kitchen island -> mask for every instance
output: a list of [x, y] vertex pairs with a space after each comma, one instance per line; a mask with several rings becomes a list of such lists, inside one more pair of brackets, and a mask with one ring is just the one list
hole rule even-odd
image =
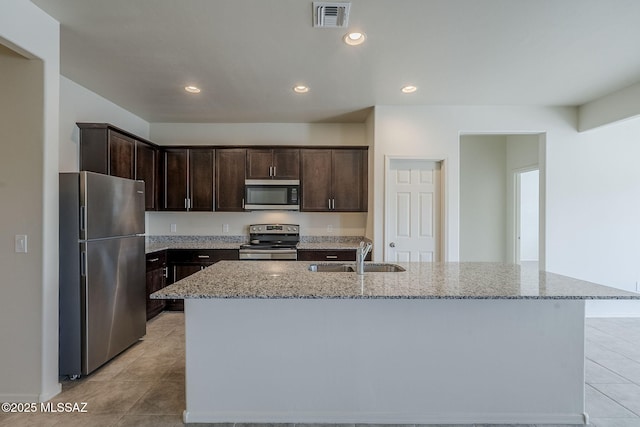
[[501, 263], [399, 263], [406, 271], [394, 273], [333, 273], [308, 271], [309, 262], [244, 262], [222, 261], [154, 294], [153, 298], [185, 298], [186, 334], [186, 398], [185, 422], [452, 424], [468, 423], [583, 424], [589, 420], [584, 410], [584, 299], [640, 299], [640, 295], [554, 274]]

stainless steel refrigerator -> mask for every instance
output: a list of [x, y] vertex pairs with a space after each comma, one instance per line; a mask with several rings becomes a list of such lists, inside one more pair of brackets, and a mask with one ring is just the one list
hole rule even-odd
[[145, 202], [143, 182], [89, 172], [60, 173], [60, 215], [59, 326], [59, 376], [76, 377], [89, 374], [140, 339], [146, 332], [145, 260], [144, 238], [145, 226], [144, 210]]

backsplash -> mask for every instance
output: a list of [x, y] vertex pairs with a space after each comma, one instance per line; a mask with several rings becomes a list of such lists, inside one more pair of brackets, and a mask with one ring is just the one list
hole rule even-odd
[[[244, 235], [215, 235], [211, 236], [197, 235], [154, 235], [152, 236], [146, 236], [146, 244], [179, 243], [202, 243], [213, 242], [236, 243], [248, 243], [248, 236]], [[371, 241], [363, 236], [300, 236], [300, 243], [353, 243], [357, 244], [361, 241]]]

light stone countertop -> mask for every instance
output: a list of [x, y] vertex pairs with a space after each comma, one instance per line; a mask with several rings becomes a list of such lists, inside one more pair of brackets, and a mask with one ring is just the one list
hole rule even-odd
[[363, 277], [354, 273], [310, 272], [307, 267], [314, 262], [302, 261], [221, 261], [155, 293], [150, 297], [156, 299], [184, 298], [191, 299], [229, 298], [254, 299], [305, 299], [481, 299], [640, 299], [640, 294], [625, 291], [548, 272], [540, 272], [535, 268], [503, 263], [397, 263], [407, 271], [394, 273], [366, 273]]
[[[145, 252], [147, 254], [163, 250], [174, 249], [239, 249], [240, 245], [248, 241], [248, 236], [148, 236], [146, 241]], [[298, 249], [315, 250], [353, 250], [357, 249], [361, 240], [369, 240], [365, 238], [348, 236], [346, 237], [327, 237], [323, 236], [317, 237], [303, 236], [300, 243], [298, 245]]]

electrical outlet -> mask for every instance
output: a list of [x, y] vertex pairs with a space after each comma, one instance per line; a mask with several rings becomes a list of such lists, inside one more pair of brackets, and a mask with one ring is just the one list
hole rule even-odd
[[177, 231], [177, 225], [175, 224], [171, 224], [170, 227], [170, 231], [174, 233]]
[[333, 233], [333, 226], [334, 225], [331, 224], [327, 225], [327, 233]]
[[222, 228], [223, 233], [228, 233], [229, 231], [229, 224], [224, 224], [223, 223]]

